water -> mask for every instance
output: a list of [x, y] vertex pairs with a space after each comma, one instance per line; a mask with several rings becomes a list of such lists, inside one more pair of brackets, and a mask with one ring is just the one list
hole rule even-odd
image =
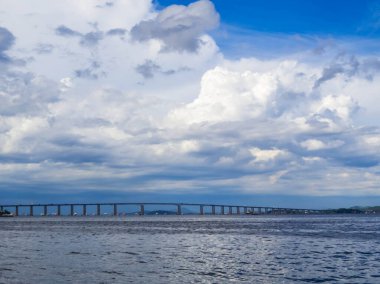
[[201, 216], [197, 217], [185, 216], [145, 217], [94, 217], [0, 218], [0, 283], [229, 283], [233, 282], [242, 283], [380, 283], [380, 217], [370, 216], [307, 216], [289, 217], [247, 216], [231, 217]]

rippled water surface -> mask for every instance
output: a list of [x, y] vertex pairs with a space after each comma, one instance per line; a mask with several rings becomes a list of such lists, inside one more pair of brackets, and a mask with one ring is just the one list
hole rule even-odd
[[0, 218], [0, 283], [229, 283], [233, 281], [240, 283], [380, 283], [380, 218], [373, 216], [313, 216], [285, 217], [249, 216], [231, 217], [201, 216], [197, 217], [183, 216], [145, 217], [90, 217]]

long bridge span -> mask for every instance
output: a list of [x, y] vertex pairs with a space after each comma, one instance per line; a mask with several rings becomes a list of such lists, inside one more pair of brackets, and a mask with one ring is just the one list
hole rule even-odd
[[[293, 208], [265, 207], [261, 206], [230, 205], [218, 204], [182, 203], [145, 202], [133, 202], [121, 203], [107, 202], [105, 203], [63, 203], [29, 204], [8, 204], [0, 205], [0, 210], [6, 210], [10, 212], [15, 216], [77, 216], [75, 215], [84, 216], [100, 216], [106, 214], [117, 216], [124, 213], [119, 209], [122, 207], [131, 206], [139, 208], [135, 214], [142, 215], [146, 215], [146, 206], [152, 206], [164, 208], [173, 208], [175, 213], [178, 215], [190, 214], [207, 215], [233, 215], [250, 214], [254, 215], [269, 214], [279, 215], [286, 214], [320, 214], [324, 213], [324, 210]], [[197, 208], [195, 213], [183, 213], [183, 207], [188, 207]], [[93, 214], [89, 214], [88, 207], [95, 209]], [[109, 213], [104, 212], [105, 206], [109, 211], [111, 206], [111, 212]], [[41, 210], [41, 214], [36, 214], [37, 209]], [[66, 209], [67, 213], [63, 214], [63, 209]], [[79, 215], [77, 212], [79, 207]]]

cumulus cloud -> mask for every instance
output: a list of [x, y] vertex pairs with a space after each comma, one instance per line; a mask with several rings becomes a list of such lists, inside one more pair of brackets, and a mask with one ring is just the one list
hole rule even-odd
[[[250, 119], [258, 120], [265, 119], [287, 120], [293, 124], [297, 124], [301, 127], [336, 129], [343, 125], [350, 123], [351, 114], [356, 110], [356, 104], [352, 97], [342, 94], [318, 93], [314, 91], [315, 78], [317, 74], [312, 74], [313, 70], [302, 64], [283, 62], [278, 62], [271, 70], [260, 72], [248, 70], [238, 72], [219, 67], [209, 71], [202, 78], [200, 95], [193, 102], [172, 111], [169, 115], [170, 120], [187, 124], [202, 123], [202, 122], [213, 123], [228, 121], [240, 121]], [[302, 76], [298, 74], [308, 74], [308, 76]]]
[[271, 97], [273, 97], [276, 89], [277, 83], [274, 76], [270, 73], [264, 74], [255, 73], [250, 71], [242, 72], [233, 72], [223, 68], [218, 67], [209, 71], [203, 76], [201, 84], [201, 91], [198, 98], [191, 103], [182, 108], [173, 111], [170, 115], [171, 119], [180, 122], [189, 123], [212, 122], [235, 121], [253, 118], [258, 118], [264, 114], [268, 106]]
[[153, 39], [161, 40], [164, 44], [164, 50], [176, 50], [181, 51], [196, 52], [202, 43], [201, 36], [206, 32], [217, 27], [219, 20], [219, 16], [210, 0], [202, 0], [189, 4], [188, 6], [178, 5], [172, 5], [159, 12], [154, 18], [141, 22], [135, 26], [131, 31], [132, 38], [138, 41], [145, 41]]
[[[220, 151], [217, 165], [233, 165], [252, 172], [269, 171], [267, 182], [272, 185], [285, 183], [284, 177], [303, 183], [302, 179], [296, 172], [314, 168], [322, 174], [322, 168], [328, 168], [329, 163], [356, 168], [375, 168], [378, 164], [378, 157], [371, 156], [367, 150], [363, 151], [363, 142], [358, 141], [355, 137], [368, 135], [366, 129], [359, 130], [353, 125], [357, 111], [361, 103], [341, 89], [349, 89], [355, 80], [343, 80], [337, 77], [330, 77], [331, 83], [318, 90], [314, 89], [325, 67], [293, 61], [259, 61], [253, 60], [243, 62], [226, 62], [223, 67], [218, 67], [209, 71], [203, 76], [198, 97], [189, 103], [172, 110], [168, 116], [169, 124], [176, 128], [191, 131], [198, 129], [209, 129], [214, 132], [217, 125], [221, 125], [229, 135], [235, 134], [239, 139], [231, 139], [234, 146], [229, 145], [229, 149], [235, 148], [247, 151], [253, 156], [253, 161], [246, 157], [241, 159], [235, 151], [227, 155]], [[357, 73], [349, 75], [352, 77], [365, 78], [363, 61], [358, 61]], [[377, 135], [367, 141], [377, 142]], [[241, 130], [231, 132], [233, 128]], [[240, 181], [247, 180], [241, 176]], [[316, 150], [320, 156], [315, 156]], [[373, 84], [367, 80], [367, 84]]]

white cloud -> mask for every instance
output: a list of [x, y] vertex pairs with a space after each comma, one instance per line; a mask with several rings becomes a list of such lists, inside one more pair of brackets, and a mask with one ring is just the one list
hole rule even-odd
[[338, 93], [330, 94], [329, 90], [323, 92], [314, 90], [313, 86], [321, 69], [294, 61], [280, 61], [264, 62], [256, 60], [249, 62], [242, 62], [238, 64], [226, 63], [231, 68], [217, 67], [205, 73], [201, 82], [201, 89], [198, 97], [193, 102], [172, 111], [169, 115], [169, 120], [182, 124], [207, 123], [215, 123], [227, 121], [239, 121], [251, 119], [257, 121], [268, 119], [280, 121], [285, 121], [289, 124], [298, 124], [302, 121], [306, 128], [324, 128], [328, 131], [335, 131], [350, 124], [352, 115], [357, 108], [356, 103], [352, 97], [347, 95]]
[[265, 162], [269, 161], [274, 160], [282, 156], [286, 156], [287, 154], [287, 152], [283, 150], [277, 149], [262, 150], [262, 149], [256, 147], [249, 149], [249, 150], [251, 154], [255, 159], [255, 162]]
[[268, 73], [266, 74], [254, 73], [250, 71], [242, 72], [232, 72], [223, 68], [218, 67], [205, 73], [202, 79], [201, 86], [201, 91], [198, 98], [191, 103], [184, 107], [176, 110], [170, 114], [170, 119], [189, 124], [195, 123], [208, 122], [237, 121], [247, 119], [260, 117], [266, 110], [271, 96], [273, 96], [277, 86], [277, 83], [274, 76]]
[[168, 143], [152, 145], [151, 147], [155, 155], [161, 156], [172, 155], [184, 154], [198, 151], [200, 148], [200, 146], [198, 142], [193, 140], [183, 140], [185, 141], [175, 142], [168, 142]]
[[338, 147], [343, 145], [345, 143], [342, 141], [338, 140], [334, 141], [330, 141], [326, 143], [320, 140], [316, 139], [307, 139], [309, 140], [302, 141], [300, 144], [301, 146], [309, 151], [312, 151], [324, 149], [329, 149]]

